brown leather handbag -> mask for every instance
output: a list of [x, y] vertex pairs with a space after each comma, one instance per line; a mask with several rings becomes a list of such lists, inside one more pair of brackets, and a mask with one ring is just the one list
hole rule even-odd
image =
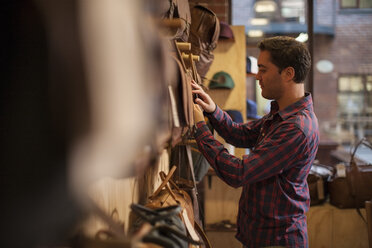
[[372, 199], [372, 164], [357, 164], [355, 156], [357, 149], [364, 145], [372, 150], [372, 145], [364, 138], [362, 138], [355, 147], [353, 152], [351, 156], [350, 164], [346, 166], [346, 177], [336, 177], [331, 181], [329, 185], [330, 199], [330, 203], [340, 208], [365, 208], [365, 201]]
[[186, 211], [189, 222], [185, 219], [185, 215], [181, 214], [180, 217], [189, 231], [189, 229], [193, 229], [197, 234], [204, 241], [204, 246], [208, 248], [211, 247], [210, 241], [201, 227], [194, 219], [194, 210], [193, 203], [190, 197], [187, 192], [179, 188], [179, 186], [171, 179], [176, 169], [176, 166], [173, 166], [167, 176], [164, 172], [160, 172], [159, 174], [163, 182], [161, 184], [149, 198], [148, 202], [145, 206], [152, 209], [162, 208], [164, 207], [178, 205]]
[[352, 155], [350, 165], [346, 171], [346, 178], [348, 179], [348, 183], [350, 188], [350, 192], [355, 202], [355, 207], [360, 208], [365, 208], [365, 201], [372, 200], [372, 164], [357, 164], [354, 158], [357, 150], [362, 144], [367, 147], [372, 150], [372, 145], [368, 142], [366, 138], [363, 138], [356, 146]]
[[328, 183], [333, 176], [335, 175], [336, 171], [334, 167], [322, 164], [317, 163], [313, 163], [307, 179], [310, 195], [311, 200], [310, 202], [311, 206], [318, 205], [323, 203], [326, 201], [328, 194]]
[[174, 146], [182, 141], [183, 137], [188, 135], [192, 129], [194, 125], [193, 106], [193, 100], [191, 84], [192, 77], [191, 72], [187, 71], [182, 60], [175, 56], [171, 56], [176, 65], [176, 70], [177, 76], [176, 78], [177, 82], [173, 83], [169, 87], [171, 101], [172, 117], [172, 146]]
[[191, 28], [188, 42], [192, 43], [191, 49], [191, 53], [200, 56], [200, 60], [196, 64], [196, 68], [199, 74], [202, 78], [206, 75], [214, 59], [213, 50], [216, 48], [220, 31], [220, 24], [219, 20], [214, 12], [208, 8], [201, 5], [195, 5], [191, 10]]
[[190, 197], [187, 192], [181, 189], [175, 184], [171, 178], [173, 174], [176, 169], [176, 166], [173, 166], [167, 176], [164, 172], [160, 172], [159, 174], [163, 182], [161, 184], [149, 198], [148, 203], [144, 206], [154, 209], [169, 206], [175, 205], [179, 205], [186, 210], [188, 217], [193, 224], [194, 220], [194, 217], [192, 201]]

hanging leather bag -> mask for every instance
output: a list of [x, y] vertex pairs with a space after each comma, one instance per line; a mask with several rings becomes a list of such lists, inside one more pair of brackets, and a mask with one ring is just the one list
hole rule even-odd
[[138, 222], [140, 226], [143, 221], [150, 223], [154, 227], [144, 236], [140, 239], [145, 243], [151, 243], [159, 245], [162, 247], [171, 248], [188, 248], [188, 243], [196, 245], [202, 244], [199, 242], [194, 240], [187, 236], [186, 228], [184, 224], [179, 216], [182, 209], [180, 205], [173, 205], [171, 206], [153, 209], [137, 204], [131, 204], [131, 208], [134, 213], [139, 217]]
[[163, 18], [172, 19], [176, 19], [176, 18], [181, 20], [181, 25], [177, 29], [175, 32], [173, 32], [170, 38], [175, 40], [182, 41], [186, 42], [188, 39], [190, 31], [191, 20], [191, 16], [189, 3], [188, 0], [162, 0], [160, 1], [159, 2], [158, 7], [162, 9], [161, 11], [161, 15]]
[[171, 179], [176, 169], [176, 166], [173, 166], [167, 176], [163, 171], [159, 173], [161, 178], [163, 182], [161, 184], [149, 198], [148, 202], [145, 206], [151, 209], [156, 209], [171, 206], [177, 205], [181, 207], [186, 213], [181, 212], [180, 217], [185, 225], [188, 231], [190, 232], [194, 230], [198, 236], [202, 238], [205, 247], [207, 248], [211, 247], [210, 242], [205, 233], [199, 224], [195, 221], [194, 216], [194, 208], [193, 203], [189, 195], [186, 191], [182, 189]]
[[184, 209], [186, 210], [188, 217], [193, 224], [194, 220], [194, 217], [192, 201], [190, 197], [187, 192], [181, 189], [175, 184], [171, 178], [173, 174], [177, 167], [173, 166], [167, 176], [164, 172], [160, 172], [159, 174], [162, 180], [161, 185], [155, 190], [153, 194], [149, 196], [148, 202], [145, 206], [153, 209], [160, 208], [168, 206], [176, 205], [180, 205]]
[[191, 84], [192, 76], [189, 71], [187, 71], [183, 62], [176, 56], [171, 56], [176, 65], [177, 76], [176, 78], [177, 82], [170, 84], [169, 90], [172, 115], [172, 120], [173, 124], [172, 131], [172, 139], [171, 143], [172, 147], [181, 142], [183, 138], [187, 136], [193, 128], [194, 124], [193, 109], [193, 100]]
[[220, 31], [220, 25], [219, 20], [214, 12], [208, 8], [201, 5], [195, 5], [191, 10], [191, 28], [189, 37], [189, 41], [191, 44], [191, 53], [200, 56], [200, 60], [196, 64], [196, 68], [199, 74], [202, 78], [206, 75], [214, 59], [213, 50], [216, 48]]

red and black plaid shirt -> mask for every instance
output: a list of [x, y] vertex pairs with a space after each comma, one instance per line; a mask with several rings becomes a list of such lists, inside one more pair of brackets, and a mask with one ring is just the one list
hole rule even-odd
[[318, 123], [314, 113], [311, 95], [307, 93], [304, 98], [282, 110], [278, 112], [278, 106], [275, 101], [271, 103], [271, 112], [259, 120], [243, 124], [234, 123], [227, 113], [217, 107], [214, 113], [207, 115], [212, 125], [225, 141], [237, 147], [244, 148], [251, 148], [249, 155], [244, 155], [242, 159], [236, 157], [229, 154], [222, 144], [213, 137], [205, 122], [198, 122], [195, 136], [199, 149], [222, 180], [233, 187], [243, 187], [242, 193], [239, 203], [239, 211], [237, 220], [238, 230], [236, 237], [247, 247], [279, 246], [296, 247], [308, 247], [307, 226], [305, 213], [309, 210], [310, 200], [309, 191], [306, 179], [317, 152], [319, 140]]

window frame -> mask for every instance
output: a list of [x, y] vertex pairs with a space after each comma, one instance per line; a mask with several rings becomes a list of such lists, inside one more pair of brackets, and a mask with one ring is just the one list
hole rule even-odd
[[347, 7], [343, 6], [342, 1], [343, 3], [343, 0], [339, 0], [339, 4], [340, 8], [341, 11], [354, 10], [362, 10], [360, 11], [367, 10], [372, 10], [372, 7], [368, 8], [361, 8], [360, 5], [360, 1], [362, 0], [354, 0], [356, 4], [355, 7]]
[[[368, 106], [368, 97], [371, 97], [369, 93], [367, 88], [368, 76], [372, 76], [372, 74], [340, 74], [337, 81], [337, 89], [338, 97], [340, 94], [357, 95], [363, 95], [363, 105], [362, 109], [363, 109], [361, 114], [364, 115], [372, 114], [372, 113], [367, 112], [367, 108], [372, 106]], [[349, 90], [341, 91], [340, 88], [339, 82], [342, 77], [349, 77], [347, 78], [356, 77], [360, 77], [363, 87], [363, 91], [355, 91]], [[341, 112], [339, 108], [339, 115], [344, 114], [347, 112]]]
[[[342, 74], [338, 76], [337, 85], [337, 94], [338, 110], [337, 117], [342, 124], [343, 128], [350, 127], [351, 124], [357, 130], [358, 125], [362, 125], [367, 132], [367, 135], [370, 136], [372, 135], [372, 122], [370, 121], [372, 117], [372, 93], [371, 95], [372, 90], [368, 91], [367, 87], [367, 83], [371, 83], [371, 79], [368, 79], [368, 77], [372, 77], [372, 74]], [[361, 113], [357, 113], [342, 111], [340, 103], [339, 98], [341, 94], [344, 94], [350, 96], [354, 95], [355, 96], [359, 95], [363, 95], [363, 104]], [[363, 91], [355, 91], [349, 90], [341, 91], [339, 82], [342, 77], [359, 77], [362, 79]]]

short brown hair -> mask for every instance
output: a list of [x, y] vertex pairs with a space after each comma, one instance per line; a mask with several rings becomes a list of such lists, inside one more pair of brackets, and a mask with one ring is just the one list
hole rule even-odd
[[296, 83], [300, 83], [304, 81], [307, 75], [311, 65], [311, 59], [310, 54], [305, 44], [295, 40], [294, 38], [285, 36], [277, 36], [275, 37], [267, 38], [258, 43], [258, 48], [262, 51], [269, 51], [271, 58], [271, 62], [279, 68], [279, 72], [288, 67], [293, 67], [295, 71], [295, 75], [294, 80]]

